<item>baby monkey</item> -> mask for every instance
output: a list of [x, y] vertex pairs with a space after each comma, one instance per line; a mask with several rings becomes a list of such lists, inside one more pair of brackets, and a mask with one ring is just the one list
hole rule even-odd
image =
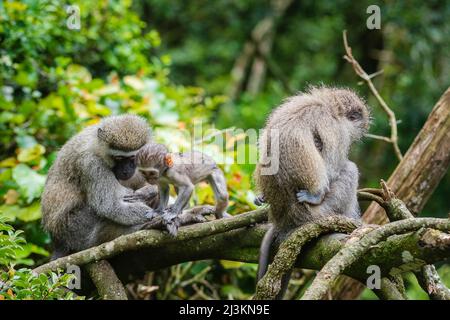
[[[179, 224], [178, 217], [182, 211], [188, 204], [194, 190], [194, 186], [201, 181], [207, 181], [211, 186], [215, 197], [216, 203], [214, 213], [217, 219], [229, 216], [226, 212], [228, 205], [228, 195], [225, 177], [223, 173], [212, 158], [200, 152], [195, 151], [182, 153], [170, 153], [164, 145], [155, 143], [150, 143], [143, 146], [136, 155], [136, 162], [138, 170], [150, 184], [158, 184], [160, 195], [159, 204], [156, 210], [161, 214], [166, 222], [168, 231], [173, 235], [177, 234]], [[174, 185], [177, 195], [175, 203], [168, 207], [169, 193], [169, 189], [170, 185]], [[128, 200], [135, 200], [139, 198], [145, 198], [145, 193], [141, 190], [137, 190], [134, 195], [130, 196]]]

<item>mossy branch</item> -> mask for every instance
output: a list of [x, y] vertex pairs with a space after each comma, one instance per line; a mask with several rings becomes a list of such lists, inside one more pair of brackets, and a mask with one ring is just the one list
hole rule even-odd
[[[236, 216], [230, 219], [222, 219], [180, 228], [178, 236], [173, 238], [165, 232], [154, 230], [145, 230], [120, 237], [110, 242], [52, 261], [33, 270], [38, 273], [65, 268], [69, 265], [85, 265], [108, 259], [120, 280], [129, 282], [130, 276], [139, 276], [146, 271], [159, 269], [183, 262], [204, 259], [222, 259], [246, 262], [257, 262], [259, 246], [268, 224], [260, 224], [267, 220], [268, 207], [257, 210]], [[339, 272], [361, 281], [367, 278], [367, 266], [375, 264], [380, 266], [383, 277], [408, 271], [416, 271], [425, 265], [441, 261], [449, 257], [450, 245], [447, 234], [426, 227], [434, 228], [436, 223], [448, 227], [449, 220], [441, 219], [419, 219], [413, 218], [399, 223], [409, 223], [404, 228], [390, 229], [370, 242], [379, 240], [376, 246], [369, 245], [363, 250], [366, 254], [358, 255]], [[352, 242], [350, 236], [338, 233], [321, 237], [316, 241], [306, 245], [295, 263], [296, 267], [319, 270], [342, 249], [346, 243]], [[385, 292], [378, 293], [379, 297], [398, 296], [402, 294], [391, 290], [388, 283], [381, 289], [386, 288]], [[320, 235], [325, 229], [309, 226], [312, 231], [303, 243], [306, 243], [309, 238]], [[331, 226], [328, 232], [335, 230], [348, 232], [353, 226], [342, 224], [335, 229]], [[383, 191], [377, 189], [362, 191], [370, 194], [382, 195]], [[294, 256], [298, 247], [294, 245], [287, 250]], [[406, 251], [414, 259], [406, 261], [403, 256]], [[292, 258], [290, 263], [282, 262], [284, 269], [292, 267]], [[391, 224], [380, 228], [393, 228]]]
[[389, 237], [395, 235], [416, 231], [422, 228], [430, 228], [446, 232], [450, 232], [450, 219], [424, 218], [415, 218], [393, 222], [382, 226], [370, 232], [362, 237], [360, 241], [348, 243], [342, 250], [326, 263], [302, 298], [306, 300], [311, 300], [322, 299], [333, 284], [337, 277], [364, 255], [368, 252], [371, 247], [378, 245]]
[[275, 299], [280, 291], [282, 284], [282, 278], [292, 270], [299, 254], [303, 246], [307, 243], [325, 233], [336, 232], [352, 232], [358, 225], [354, 220], [339, 216], [332, 216], [322, 220], [304, 225], [296, 230], [281, 244], [272, 264], [271, 263], [264, 277], [258, 282], [254, 299], [258, 300], [269, 299]]
[[109, 242], [104, 243], [98, 246], [75, 253], [68, 256], [57, 259], [34, 269], [34, 272], [39, 273], [47, 272], [52, 270], [63, 269], [70, 265], [82, 265], [110, 258], [127, 251], [137, 250], [143, 248], [155, 248], [174, 243], [180, 243], [197, 238], [214, 235], [247, 226], [267, 220], [267, 209], [266, 208], [242, 214], [230, 219], [224, 219], [192, 225], [180, 228], [177, 236], [173, 237], [165, 232], [154, 230], [143, 230], [130, 234], [121, 236]]
[[87, 272], [88, 272], [93, 282], [97, 289], [99, 295], [102, 299], [107, 300], [128, 300], [125, 289], [121, 282], [117, 276], [109, 262], [105, 260], [101, 260], [101, 261], [90, 263], [86, 265]]

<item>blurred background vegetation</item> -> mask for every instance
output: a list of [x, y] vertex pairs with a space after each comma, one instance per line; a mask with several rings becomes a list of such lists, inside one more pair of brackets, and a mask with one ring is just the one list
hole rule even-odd
[[[368, 73], [384, 70], [374, 81], [381, 94], [397, 115], [400, 147], [404, 154], [425, 121], [434, 104], [450, 83], [450, 3], [445, 1], [355, 1], [226, 0], [206, 1], [159, 0], [75, 1], [39, 0], [7, 1], [0, 2], [0, 299], [72, 297], [55, 289], [70, 280], [67, 276], [34, 277], [28, 269], [49, 259], [51, 239], [40, 227], [40, 197], [48, 170], [59, 148], [75, 133], [104, 116], [128, 112], [145, 116], [154, 129], [155, 137], [175, 151], [190, 148], [190, 142], [182, 135], [173, 135], [176, 129], [191, 129], [194, 120], [201, 121], [209, 128], [215, 128], [231, 142], [225, 151], [206, 140], [196, 141], [212, 156], [234, 158], [233, 145], [243, 137], [229, 132], [229, 127], [261, 129], [268, 113], [286, 97], [311, 85], [319, 83], [352, 87], [367, 99], [373, 113], [372, 134], [389, 135], [388, 121], [375, 100], [343, 59], [342, 30], [347, 29], [355, 57]], [[256, 265], [224, 261], [200, 261], [147, 274], [145, 278], [128, 286], [134, 297], [165, 299], [246, 299], [253, 293]], [[380, 178], [387, 179], [398, 162], [390, 144], [367, 139], [354, 148], [351, 157], [360, 166], [362, 187], [377, 187]], [[230, 213], [235, 214], [253, 209], [252, 165], [224, 165], [231, 197]], [[450, 176], [448, 172], [421, 215], [443, 217], [449, 213]], [[367, 6], [377, 4], [381, 9], [381, 30], [370, 30], [366, 28]], [[81, 30], [70, 30], [67, 25], [66, 5], [79, 5]], [[214, 201], [210, 189], [200, 184], [195, 201], [202, 203]], [[425, 297], [411, 276], [406, 278], [410, 297], [421, 298]], [[306, 278], [299, 275], [292, 282], [290, 297], [298, 296], [298, 285]], [[446, 282], [450, 286], [450, 268], [444, 264], [438, 269]], [[14, 283], [14, 292], [1, 284]], [[368, 291], [362, 298], [374, 298]], [[255, 50], [254, 42], [260, 43], [260, 49]]]

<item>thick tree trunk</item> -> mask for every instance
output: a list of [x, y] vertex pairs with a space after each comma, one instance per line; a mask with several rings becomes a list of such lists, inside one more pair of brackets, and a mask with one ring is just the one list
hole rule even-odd
[[[426, 122], [410, 147], [404, 157], [388, 180], [387, 184], [396, 195], [400, 199], [404, 202], [412, 213], [416, 214], [420, 212], [448, 169], [450, 161], [450, 88], [448, 88], [434, 107]], [[364, 287], [360, 284], [350, 279], [340, 279], [337, 283], [333, 290], [333, 299], [356, 299], [360, 294]], [[387, 223], [387, 218], [382, 208], [377, 204], [373, 202], [369, 207], [364, 214], [364, 221], [368, 223], [379, 224]]]

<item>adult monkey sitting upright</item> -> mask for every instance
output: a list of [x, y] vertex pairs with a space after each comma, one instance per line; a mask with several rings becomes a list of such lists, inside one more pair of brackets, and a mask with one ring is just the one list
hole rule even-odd
[[57, 158], [49, 171], [42, 198], [42, 222], [45, 229], [51, 234], [55, 247], [54, 258], [62, 256], [91, 247], [112, 239], [122, 234], [129, 233], [139, 229], [155, 215], [154, 211], [142, 202], [124, 202], [122, 198], [133, 193], [132, 190], [121, 185], [118, 180], [126, 180], [134, 175], [136, 167], [134, 157], [139, 148], [151, 140], [151, 130], [144, 119], [134, 115], [122, 115], [104, 118], [100, 123], [86, 128], [67, 142], [59, 152]]

